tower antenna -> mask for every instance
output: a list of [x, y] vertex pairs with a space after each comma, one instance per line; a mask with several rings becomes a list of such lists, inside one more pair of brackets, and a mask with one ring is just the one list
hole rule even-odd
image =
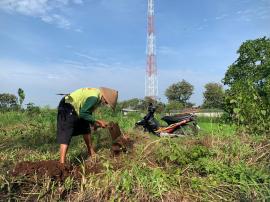
[[148, 5], [147, 26], [147, 65], [146, 69], [145, 90], [145, 96], [153, 99], [156, 100], [158, 95], [158, 88], [156, 60], [156, 54], [155, 39], [154, 18], [154, 0], [148, 0]]

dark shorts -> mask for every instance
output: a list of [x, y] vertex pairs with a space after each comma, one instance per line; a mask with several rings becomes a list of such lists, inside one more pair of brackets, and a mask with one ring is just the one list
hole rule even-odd
[[88, 134], [91, 132], [89, 122], [83, 119], [79, 118], [74, 108], [71, 104], [67, 103], [65, 103], [65, 99], [63, 98], [60, 102], [58, 107], [57, 124], [57, 143], [62, 144], [69, 144], [71, 140], [72, 136], [74, 136]]

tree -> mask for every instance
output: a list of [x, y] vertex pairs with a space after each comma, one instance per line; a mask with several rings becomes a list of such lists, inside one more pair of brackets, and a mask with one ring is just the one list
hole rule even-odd
[[182, 110], [184, 107], [185, 106], [181, 103], [177, 101], [170, 101], [166, 106], [165, 108], [167, 112], [169, 112], [173, 110]]
[[270, 59], [270, 39], [265, 37], [254, 40], [248, 40], [241, 45], [238, 51], [239, 57], [228, 69], [222, 82], [229, 87], [226, 91], [225, 98], [226, 110], [230, 115], [232, 119], [237, 120], [238, 123], [246, 126], [246, 128], [255, 133], [260, 133], [270, 131]]
[[36, 107], [35, 104], [31, 102], [26, 104], [27, 108], [26, 106], [26, 112], [31, 115], [40, 113], [40, 109], [37, 105]]
[[22, 104], [25, 98], [25, 94], [23, 89], [19, 88], [18, 91], [19, 100], [20, 108], [22, 108]]
[[119, 103], [120, 108], [129, 108], [139, 110], [146, 108], [144, 106], [144, 100], [136, 98], [132, 98], [134, 99], [131, 99], [120, 102]]
[[166, 89], [165, 94], [170, 103], [172, 101], [177, 101], [181, 103], [185, 106], [187, 106], [188, 102], [187, 102], [190, 98], [193, 93], [194, 87], [188, 82], [184, 80], [181, 81], [177, 83], [173, 84]]
[[205, 108], [219, 108], [219, 109], [223, 108], [224, 103], [224, 99], [225, 93], [222, 85], [218, 83], [208, 83], [203, 87], [205, 87], [205, 91], [203, 94], [204, 98], [204, 102], [202, 107]]
[[0, 110], [5, 110], [16, 109], [18, 105], [18, 101], [16, 96], [12, 94], [4, 93], [2, 94], [0, 94]]
[[119, 102], [118, 106], [122, 109], [125, 108], [129, 108], [137, 110], [147, 110], [148, 106], [150, 102], [156, 107], [158, 112], [162, 111], [164, 108], [165, 107], [163, 103], [159, 101], [153, 99], [149, 97], [145, 97], [144, 99], [140, 99], [136, 98], [131, 99], [120, 102]]

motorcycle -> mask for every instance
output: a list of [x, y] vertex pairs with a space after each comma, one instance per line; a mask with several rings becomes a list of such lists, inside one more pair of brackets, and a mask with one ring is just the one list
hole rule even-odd
[[148, 107], [148, 112], [146, 116], [141, 120], [135, 123], [135, 127], [141, 126], [143, 127], [145, 131], [149, 132], [161, 137], [164, 136], [174, 137], [186, 135], [197, 135], [200, 128], [197, 123], [195, 115], [191, 113], [179, 115], [171, 116], [165, 116], [160, 119], [164, 121], [167, 123], [167, 126], [160, 126], [159, 122], [155, 118], [154, 114], [156, 110], [156, 109], [151, 102]]

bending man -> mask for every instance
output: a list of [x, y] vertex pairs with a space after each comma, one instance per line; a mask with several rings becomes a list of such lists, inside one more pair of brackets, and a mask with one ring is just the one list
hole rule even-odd
[[66, 154], [68, 149], [69, 144], [73, 136], [82, 135], [84, 139], [87, 149], [89, 157], [95, 154], [91, 141], [91, 131], [90, 124], [99, 127], [106, 127], [106, 122], [102, 120], [95, 120], [92, 113], [96, 108], [102, 104], [108, 105], [114, 110], [117, 102], [118, 96], [118, 91], [109, 88], [102, 87], [98, 88], [82, 88], [77, 90], [62, 98], [60, 102], [58, 107], [57, 126], [57, 141], [60, 145], [60, 163], [65, 163]]

